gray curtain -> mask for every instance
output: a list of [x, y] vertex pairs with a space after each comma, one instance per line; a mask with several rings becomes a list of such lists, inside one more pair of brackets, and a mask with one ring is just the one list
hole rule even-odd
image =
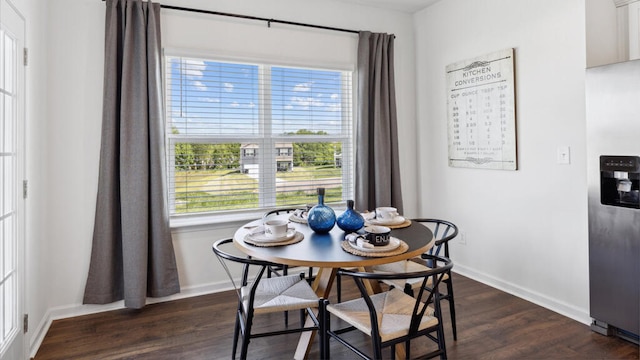
[[125, 307], [140, 308], [146, 304], [146, 297], [160, 297], [170, 295], [180, 291], [174, 251], [168, 221], [168, 212], [165, 189], [164, 130], [161, 68], [160, 5], [138, 0], [106, 0], [104, 91], [103, 117], [98, 189], [91, 259], [83, 303], [102, 304], [124, 299]]
[[395, 206], [402, 214], [403, 206], [400, 179], [398, 145], [397, 122], [394, 77], [394, 35], [366, 32], [359, 33], [358, 56], [358, 114], [356, 130], [356, 176], [355, 194], [356, 205], [359, 210], [372, 210], [380, 206]]

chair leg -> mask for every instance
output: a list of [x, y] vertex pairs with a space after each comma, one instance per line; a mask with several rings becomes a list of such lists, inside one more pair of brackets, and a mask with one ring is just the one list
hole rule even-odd
[[237, 346], [239, 333], [240, 331], [240, 316], [239, 309], [236, 314], [236, 320], [235, 325], [233, 342], [232, 355], [232, 359], [235, 359]]
[[247, 359], [248, 347], [250, 340], [253, 314], [246, 314], [247, 317], [244, 332], [242, 339], [242, 345], [240, 358], [241, 360], [245, 360]]
[[412, 297], [414, 297], [414, 290], [413, 290], [411, 285], [405, 282], [404, 293]]
[[457, 341], [457, 329], [456, 322], [455, 307], [453, 289], [452, 281], [451, 272], [449, 272], [449, 277], [446, 282], [447, 288], [447, 298], [449, 302], [450, 314], [452, 326], [453, 333], [453, 337], [454, 341]]
[[439, 321], [438, 322], [436, 333], [437, 337], [439, 350], [441, 350], [440, 358], [443, 360], [447, 360], [446, 350], [444, 330], [443, 321], [442, 310], [440, 304], [440, 294], [436, 291], [435, 299], [434, 302], [434, 306], [435, 314]]
[[308, 284], [312, 284], [314, 280], [313, 275], [313, 267], [309, 267], [309, 278], [308, 276], [307, 281], [310, 283]]
[[[286, 276], [289, 275], [289, 266], [287, 265], [282, 265], [282, 276]], [[289, 313], [290, 312], [286, 311], [284, 313], [284, 326], [289, 326]]]
[[341, 277], [338, 273], [335, 278], [336, 283], [337, 297], [337, 302], [340, 303], [341, 301]]
[[[374, 359], [377, 360], [382, 360], [382, 350], [381, 346], [380, 339], [373, 339], [373, 336], [372, 338], [373, 351]], [[395, 357], [395, 346], [392, 346], [392, 352], [394, 359]]]
[[330, 359], [329, 339], [328, 332], [330, 324], [330, 315], [326, 308], [327, 303], [328, 305], [328, 300], [321, 299], [319, 305], [319, 322], [320, 344], [320, 359]]

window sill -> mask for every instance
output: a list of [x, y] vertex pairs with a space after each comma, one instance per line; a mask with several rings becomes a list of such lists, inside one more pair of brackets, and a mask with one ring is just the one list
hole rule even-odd
[[[212, 230], [219, 229], [238, 228], [248, 222], [260, 219], [266, 210], [261, 208], [261, 210], [234, 212], [218, 214], [203, 214], [181, 215], [170, 217], [170, 228], [173, 233]], [[341, 203], [326, 204], [333, 208], [337, 215], [346, 209], [346, 204], [341, 202]]]
[[245, 223], [262, 218], [263, 210], [258, 211], [253, 211], [233, 213], [217, 214], [180, 215], [171, 217], [170, 220], [170, 227], [172, 232], [185, 232], [218, 229], [233, 227], [238, 227]]

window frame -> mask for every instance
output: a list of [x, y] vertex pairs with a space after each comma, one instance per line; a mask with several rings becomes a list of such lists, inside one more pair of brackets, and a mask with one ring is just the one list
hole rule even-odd
[[[343, 189], [341, 201], [329, 203], [338, 210], [346, 207], [346, 200], [354, 196], [355, 176], [355, 132], [356, 110], [355, 101], [357, 92], [355, 64], [334, 64], [310, 63], [303, 61], [274, 61], [266, 57], [220, 56], [207, 53], [164, 48], [163, 53], [163, 93], [165, 120], [166, 169], [168, 202], [171, 228], [178, 227], [223, 223], [253, 219], [267, 211], [276, 207], [276, 198], [277, 192], [273, 192], [273, 198], [265, 199], [266, 189], [275, 187], [276, 175], [278, 171], [277, 157], [281, 155], [275, 145], [279, 143], [341, 142], [344, 154], [346, 148], [350, 155], [349, 161], [345, 161], [342, 153], [340, 159]], [[206, 61], [249, 64], [258, 66], [262, 84], [271, 84], [270, 68], [275, 67], [290, 67], [314, 70], [340, 72], [342, 76], [341, 85], [344, 90], [345, 80], [350, 87], [350, 94], [342, 99], [341, 131], [340, 135], [297, 135], [279, 136], [267, 133], [265, 129], [271, 129], [272, 120], [269, 111], [263, 111], [270, 107], [271, 95], [269, 86], [264, 87], [265, 91], [259, 94], [259, 135], [245, 135], [239, 136], [229, 135], [201, 136], [182, 134], [173, 134], [171, 130], [170, 112], [171, 106], [168, 100], [168, 79], [170, 75], [167, 71], [168, 59], [180, 57]], [[175, 157], [171, 150], [178, 143], [227, 144], [234, 143], [255, 143], [259, 146], [255, 151], [255, 157], [261, 160], [259, 164], [261, 169], [274, 169], [259, 172], [259, 206], [256, 208], [187, 213], [175, 213], [175, 193], [172, 182], [175, 177]], [[266, 152], [265, 149], [274, 149]]]

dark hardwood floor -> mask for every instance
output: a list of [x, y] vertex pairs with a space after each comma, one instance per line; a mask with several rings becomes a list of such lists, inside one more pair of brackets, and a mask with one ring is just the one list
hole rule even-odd
[[[233, 291], [150, 305], [141, 310], [120, 310], [54, 321], [34, 360], [70, 359], [230, 359], [236, 300]], [[536, 305], [454, 273], [454, 282], [458, 323], [458, 341], [453, 341], [450, 326], [447, 305], [444, 301], [446, 343], [449, 359], [639, 359], [639, 346], [617, 338], [606, 337], [593, 332], [587, 326]], [[296, 347], [298, 334], [254, 339], [249, 346], [249, 359], [291, 359]], [[257, 324], [258, 328], [283, 326], [283, 316], [279, 313], [261, 317]], [[431, 341], [412, 341], [411, 355], [417, 359], [431, 347]], [[355, 359], [354, 354], [332, 341], [332, 359]], [[368, 346], [367, 336], [354, 332], [350, 336], [362, 346]], [[355, 295], [354, 289], [345, 283], [343, 289], [345, 299]], [[315, 359], [319, 357], [317, 339], [308, 358]], [[297, 325], [296, 313], [290, 315], [291, 324]]]

